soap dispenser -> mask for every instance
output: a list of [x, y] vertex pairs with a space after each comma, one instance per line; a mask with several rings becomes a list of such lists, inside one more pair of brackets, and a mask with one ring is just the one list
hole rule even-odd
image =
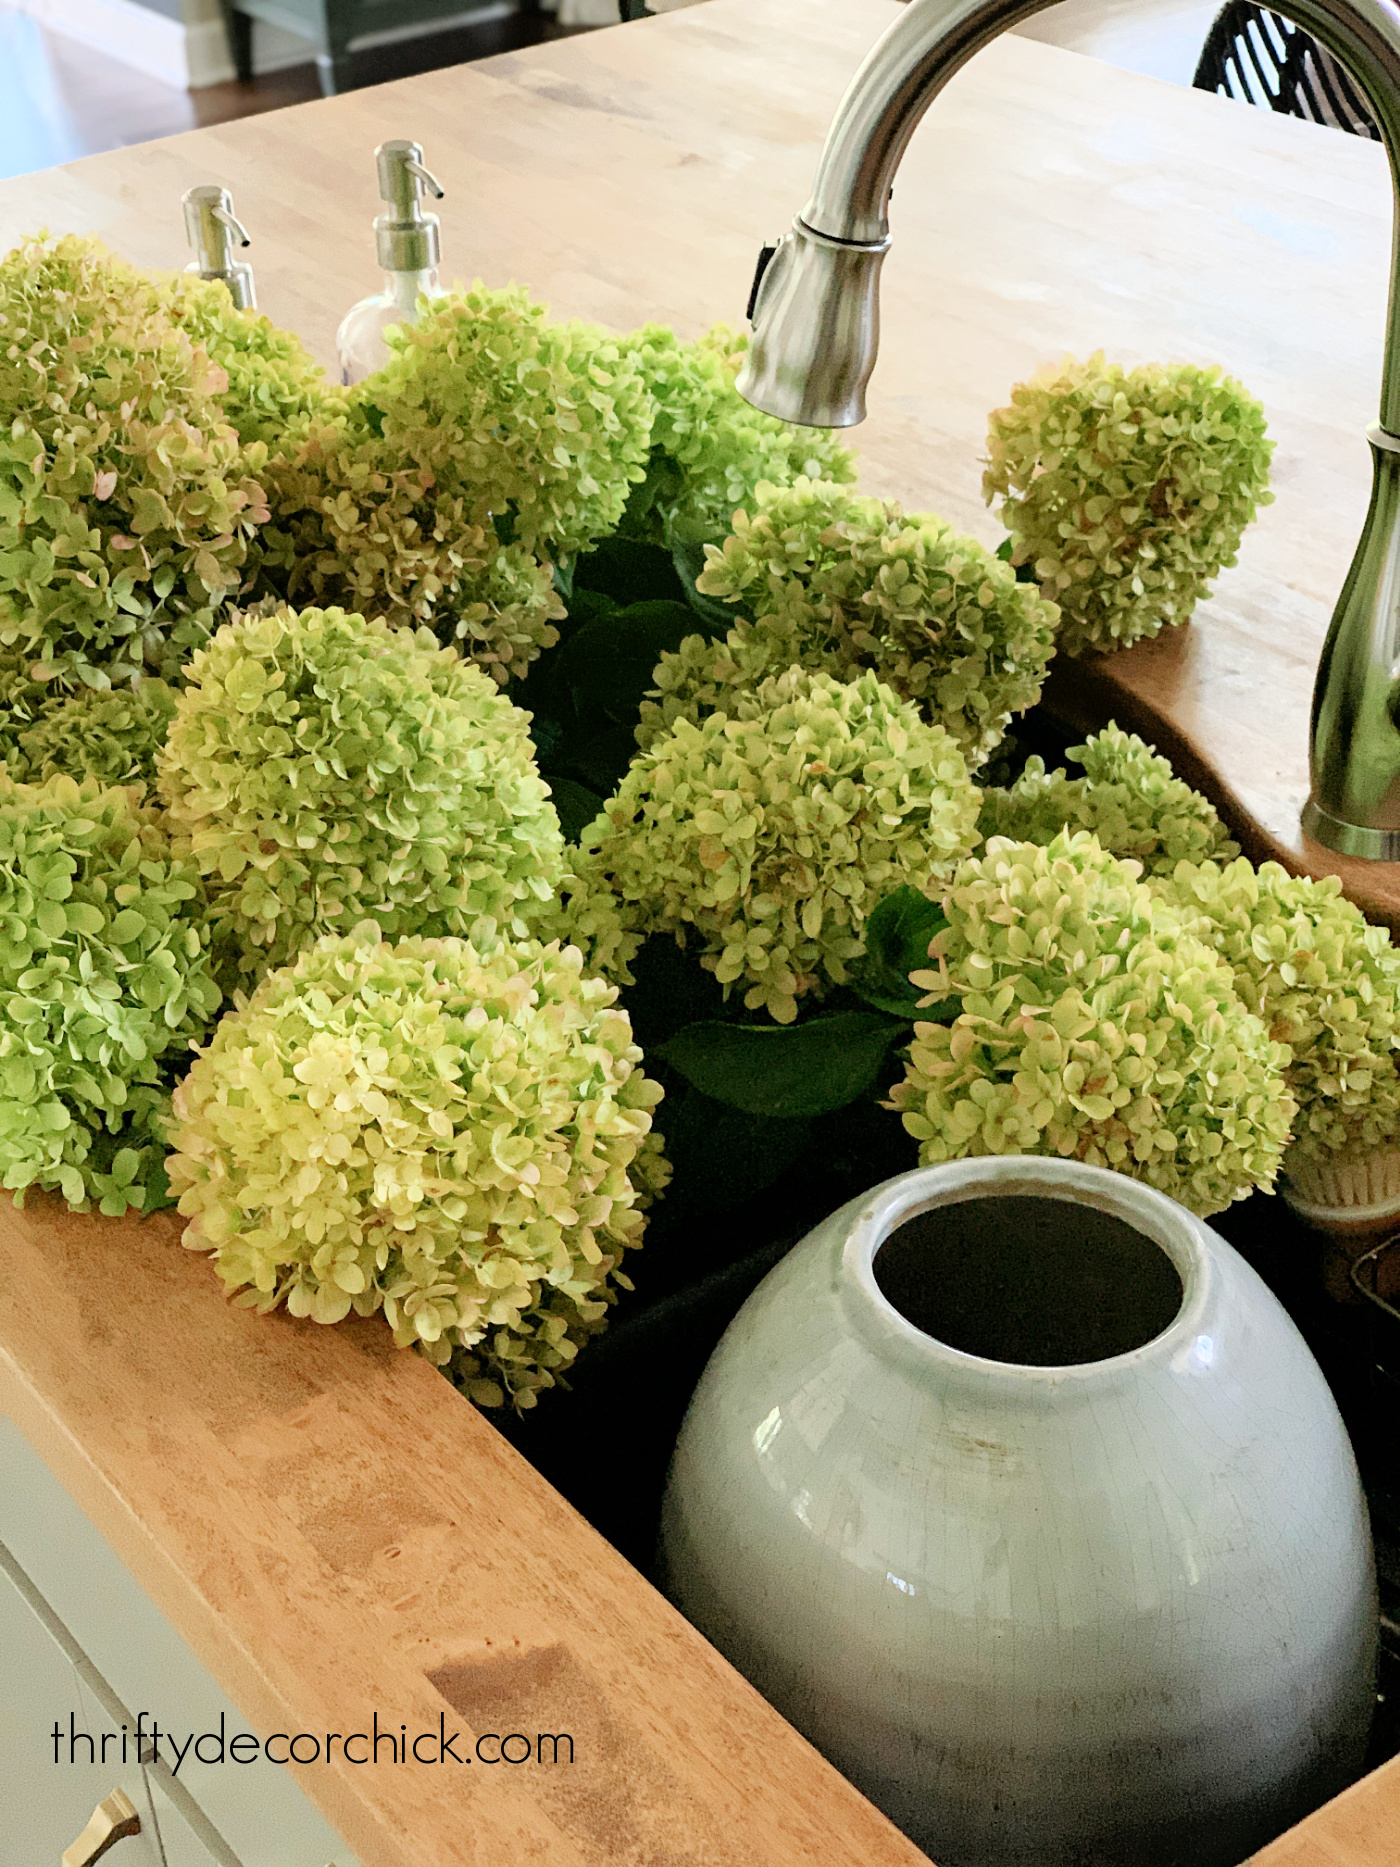
[[359, 301], [346, 315], [337, 332], [337, 350], [343, 384], [357, 383], [385, 363], [389, 353], [383, 335], [386, 328], [416, 321], [420, 297], [437, 298], [445, 295], [438, 278], [440, 231], [437, 216], [423, 211], [421, 201], [424, 189], [440, 200], [444, 191], [423, 164], [420, 144], [399, 140], [384, 142], [376, 151], [380, 195], [390, 208], [374, 220], [378, 257], [385, 274], [385, 290]]
[[222, 281], [238, 309], [256, 309], [256, 296], [253, 270], [249, 264], [232, 259], [231, 240], [246, 248], [250, 243], [249, 236], [234, 214], [230, 191], [214, 183], [191, 187], [182, 198], [187, 234], [196, 257], [184, 270], [205, 279]]

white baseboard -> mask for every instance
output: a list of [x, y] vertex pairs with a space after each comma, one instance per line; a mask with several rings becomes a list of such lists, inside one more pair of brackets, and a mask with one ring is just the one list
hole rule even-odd
[[181, 90], [189, 85], [184, 23], [129, 0], [6, 0], [13, 9], [35, 19], [48, 30], [94, 48], [112, 59]]

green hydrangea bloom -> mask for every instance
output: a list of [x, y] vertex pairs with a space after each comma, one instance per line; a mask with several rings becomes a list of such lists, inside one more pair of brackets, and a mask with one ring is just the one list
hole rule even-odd
[[227, 386], [218, 397], [225, 417], [244, 443], [261, 442], [275, 450], [289, 429], [304, 424], [337, 395], [297, 335], [277, 326], [259, 310], [237, 308], [223, 282], [205, 280], [189, 273], [177, 273], [158, 280], [170, 318], [226, 373]]
[[262, 489], [219, 403], [225, 376], [171, 319], [158, 286], [90, 241], [69, 237], [52, 244], [35, 241], [11, 251], [0, 263], [0, 642], [16, 649], [63, 687], [106, 685], [146, 669], [170, 677], [208, 634], [215, 608], [239, 582], [250, 535], [267, 516]]
[[138, 785], [145, 791], [154, 790], [156, 757], [163, 745], [176, 709], [176, 694], [165, 682], [144, 678], [133, 687], [107, 691], [86, 689], [71, 695], [53, 697], [41, 707], [36, 723], [18, 732], [9, 768], [10, 776], [36, 784], [63, 773], [77, 780], [94, 779], [104, 787]]
[[1299, 1106], [1290, 1158], [1364, 1152], [1395, 1144], [1400, 1127], [1400, 959], [1385, 928], [1369, 926], [1359, 908], [1342, 897], [1340, 879], [1293, 876], [1271, 861], [1257, 870], [1242, 857], [1230, 863], [1183, 861], [1152, 885], [1161, 897], [1182, 910], [1184, 926], [1210, 942], [1233, 969], [1240, 998], [1262, 1019], [1272, 1037], [1292, 1050], [1286, 1081]]
[[868, 673], [850, 684], [794, 667], [697, 724], [684, 719], [635, 760], [617, 793], [583, 835], [562, 925], [591, 949], [600, 968], [625, 981], [630, 960], [645, 935], [666, 931], [699, 949], [700, 962], [726, 987], [741, 986], [749, 1009], [765, 1008], [779, 1023], [795, 1019], [799, 1001], [845, 981], [849, 964], [862, 953], [865, 919], [884, 895], [906, 884], [928, 893], [972, 840], [977, 797], [956, 744]]
[[979, 826], [983, 836], [1047, 844], [1063, 829], [1091, 831], [1106, 850], [1121, 858], [1137, 859], [1148, 876], [1169, 875], [1180, 861], [1228, 860], [1239, 852], [1209, 801], [1175, 776], [1169, 762], [1134, 734], [1125, 733], [1112, 722], [1068, 754], [1084, 767], [1084, 777], [1073, 778], [1063, 769], [1048, 773], [1041, 758], [1032, 757], [1011, 787], [985, 789]]
[[980, 546], [931, 516], [906, 517], [898, 506], [852, 493], [842, 487], [799, 479], [793, 488], [759, 487], [756, 516], [735, 512], [732, 533], [721, 548], [708, 547], [700, 591], [745, 605], [755, 621], [740, 621], [721, 644], [695, 638], [663, 658], [656, 672], [659, 700], [644, 703], [638, 735], [643, 746], [682, 718], [695, 719], [796, 661], [848, 681], [866, 669], [948, 731], [972, 769], [980, 765], [1002, 737], [1010, 717], [1036, 702], [1054, 645], [1055, 608]]
[[411, 933], [472, 935], [484, 924], [526, 933], [525, 919], [551, 900], [562, 860], [562, 838], [549, 794], [535, 766], [526, 715], [511, 705], [480, 671], [435, 643], [340, 610], [247, 616], [220, 629], [211, 646], [194, 659], [157, 771], [173, 832], [186, 841], [209, 884], [214, 915], [233, 940], [245, 974], [282, 964], [321, 934], [348, 930], [371, 917], [388, 939]]
[[1290, 1053], [1239, 1000], [1230, 969], [1209, 945], [1182, 930], [1139, 877], [1138, 865], [1112, 857], [1087, 832], [1059, 834], [1046, 848], [998, 839], [959, 869], [943, 904], [950, 923], [931, 943], [938, 970], [912, 975], [938, 1001], [960, 996], [961, 1012], [949, 1025], [917, 1023], [904, 1080], [892, 1094], [925, 1164], [990, 1153], [1068, 1156], [1143, 1179], [1204, 1217], [1274, 1180], [1297, 1107], [1283, 1080]]
[[377, 437], [387, 471], [417, 466], [446, 495], [464, 500], [470, 522], [483, 526], [509, 511], [518, 545], [546, 556], [570, 555], [616, 529], [633, 485], [644, 478], [654, 406], [635, 359], [622, 340], [599, 328], [575, 322], [555, 324], [519, 287], [490, 291], [478, 285], [431, 303], [414, 324], [397, 327], [386, 336], [392, 353], [386, 365], [347, 393], [352, 417], [364, 434]]
[[34, 679], [32, 657], [13, 648], [0, 648], [0, 760], [6, 761], [11, 777], [21, 777], [25, 762], [19, 747], [19, 736], [34, 724], [54, 697], [52, 689], [44, 682]]
[[655, 403], [647, 481], [634, 497], [625, 529], [662, 544], [723, 539], [738, 508], [752, 509], [762, 482], [786, 487], [800, 476], [813, 480], [849, 482], [855, 479], [855, 456], [828, 430], [795, 426], [758, 411], [741, 397], [734, 386], [748, 341], [721, 323], [695, 342], [682, 342], [669, 327], [650, 323], [626, 340]]
[[386, 447], [376, 438], [355, 437], [344, 420], [324, 420], [294, 434], [265, 470], [273, 516], [259, 540], [253, 588], [290, 604], [344, 607], [401, 626], [424, 624], [504, 685], [559, 639], [553, 623], [565, 613], [548, 568], [517, 544], [503, 547], [476, 499], [445, 488], [417, 464], [386, 465]]
[[989, 505], [998, 496], [1013, 545], [1013, 564], [1030, 564], [1043, 591], [1061, 607], [1060, 647], [1069, 654], [1122, 647], [1187, 620], [1221, 569], [1234, 564], [1242, 533], [1271, 495], [1266, 489], [1273, 443], [1266, 438], [1264, 410], [1241, 385], [1214, 368], [1150, 365], [1127, 371], [1097, 354], [1085, 363], [1068, 358], [1012, 391], [1012, 405], [991, 415], [984, 492]]
[[446, 1365], [476, 1401], [527, 1408], [562, 1375], [628, 1281], [619, 1268], [626, 1250], [641, 1243], [645, 1205], [667, 1177], [651, 1115], [662, 1090], [647, 1078], [615, 989], [582, 974], [579, 951], [529, 942], [481, 952], [461, 940], [406, 939], [393, 946], [359, 936], [323, 939], [292, 967], [270, 973], [244, 1007], [226, 1017], [175, 1095], [169, 1182], [190, 1222], [184, 1243], [210, 1253], [223, 1282], [261, 1312], [279, 1306], [326, 1324], [383, 1311], [398, 1342]]
[[128, 792], [58, 777], [41, 786], [27, 786], [0, 775], [0, 1183], [20, 1194], [30, 1186], [59, 1191], [76, 1210], [96, 1200], [105, 1214], [157, 1205], [165, 1195], [163, 1130], [169, 1070], [215, 1017], [221, 996], [211, 977], [202, 885], [195, 866], [171, 850], [154, 814], [136, 809]]

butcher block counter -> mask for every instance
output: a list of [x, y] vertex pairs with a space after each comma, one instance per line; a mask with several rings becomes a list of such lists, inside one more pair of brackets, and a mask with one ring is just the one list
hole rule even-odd
[[[365, 1770], [336, 1759], [297, 1772], [326, 1821], [368, 1867], [629, 1862], [638, 1867], [880, 1867], [924, 1858], [830, 1769], [426, 1363], [395, 1351], [377, 1323], [328, 1328], [228, 1307], [205, 1261], [178, 1248], [178, 1221], [77, 1217], [38, 1197], [0, 1216], [0, 1400], [17, 1429], [256, 1730], [343, 1731], [371, 1715], [413, 1728], [571, 1733], [571, 1769]], [[1065, 352], [1222, 363], [1263, 399], [1277, 443], [1273, 504], [1190, 627], [1109, 659], [1055, 670], [1048, 702], [1076, 727], [1116, 718], [1152, 738], [1221, 804], [1249, 851], [1317, 872], [1344, 866], [1300, 837], [1311, 675], [1366, 506], [1389, 260], [1391, 200], [1383, 153], [1360, 140], [1128, 74], [1036, 42], [1004, 37], [957, 77], [920, 128], [900, 173], [870, 420], [857, 434], [865, 487], [998, 540], [979, 493], [986, 416], [1016, 381]], [[415, 138], [442, 184], [446, 276], [527, 283], [555, 312], [625, 328], [660, 319], [687, 335], [742, 315], [756, 252], [803, 204], [827, 118], [864, 51], [897, 11], [890, 0], [717, 0], [687, 11], [0, 182], [0, 242], [41, 230], [91, 232], [145, 267], [184, 263], [180, 194], [197, 181], [228, 184], [251, 235], [261, 306], [329, 363], [339, 316], [378, 281], [369, 224], [378, 207], [372, 151], [385, 138]], [[1256, 1858], [1270, 1867], [1392, 1867], [1400, 1857], [1400, 1760], [1379, 1771]], [[1375, 917], [1400, 922], [1397, 870], [1345, 864], [1346, 885]]]

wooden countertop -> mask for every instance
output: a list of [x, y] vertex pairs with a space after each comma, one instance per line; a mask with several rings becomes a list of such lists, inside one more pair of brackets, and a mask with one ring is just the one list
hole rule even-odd
[[[234, 1701], [259, 1730], [360, 1730], [375, 1709], [382, 1724], [436, 1730], [440, 1712], [469, 1733], [552, 1730], [574, 1736], [575, 1765], [502, 1771], [308, 1766], [298, 1778], [367, 1867], [600, 1867], [832, 1867], [913, 1867], [926, 1859], [851, 1787], [421, 1358], [396, 1350], [378, 1319], [331, 1329], [237, 1309], [223, 1301], [206, 1260], [181, 1248], [176, 1215], [117, 1221], [72, 1215], [56, 1200], [36, 1196], [24, 1211], [0, 1210], [0, 1403]], [[623, 1442], [598, 1456], [626, 1458]]]
[[[393, 1351], [375, 1324], [328, 1330], [226, 1308], [205, 1265], [176, 1248], [177, 1222], [78, 1219], [39, 1199], [23, 1214], [0, 1213], [0, 1387], [5, 1405], [235, 1699], [264, 1727], [387, 1703], [435, 1718], [444, 1694], [475, 1730], [536, 1707], [582, 1736], [590, 1764], [549, 1784], [413, 1785], [411, 1804], [387, 1774], [312, 1768], [307, 1786], [371, 1867], [459, 1863], [906, 1863], [921, 1860], [423, 1363]], [[1388, 266], [1390, 199], [1383, 153], [1359, 140], [1127, 74], [1046, 45], [1005, 37], [957, 77], [916, 136], [900, 176], [871, 419], [858, 434], [867, 486], [996, 539], [978, 490], [986, 414], [1016, 381], [1064, 351], [1222, 362], [1264, 398], [1277, 439], [1276, 501], [1189, 630], [1054, 681], [1056, 707], [1085, 726], [1109, 715], [1150, 732], [1240, 817], [1249, 845], [1305, 866], [1333, 864], [1298, 838], [1312, 669], [1366, 504]], [[527, 281], [556, 311], [624, 327], [659, 318], [687, 333], [742, 314], [757, 246], [802, 206], [827, 118], [861, 56], [896, 10], [889, 0], [716, 0], [704, 7], [0, 182], [0, 243], [40, 229], [93, 231], [144, 266], [185, 262], [179, 195], [197, 180], [228, 183], [252, 232], [262, 305], [328, 360], [338, 317], [375, 284], [373, 145], [394, 135], [419, 138], [441, 180], [447, 275]], [[1390, 1764], [1259, 1856], [1272, 1867], [1392, 1867], [1400, 1853], [1400, 1769]], [[1373, 913], [1400, 916], [1397, 870], [1354, 865], [1348, 882]]]

